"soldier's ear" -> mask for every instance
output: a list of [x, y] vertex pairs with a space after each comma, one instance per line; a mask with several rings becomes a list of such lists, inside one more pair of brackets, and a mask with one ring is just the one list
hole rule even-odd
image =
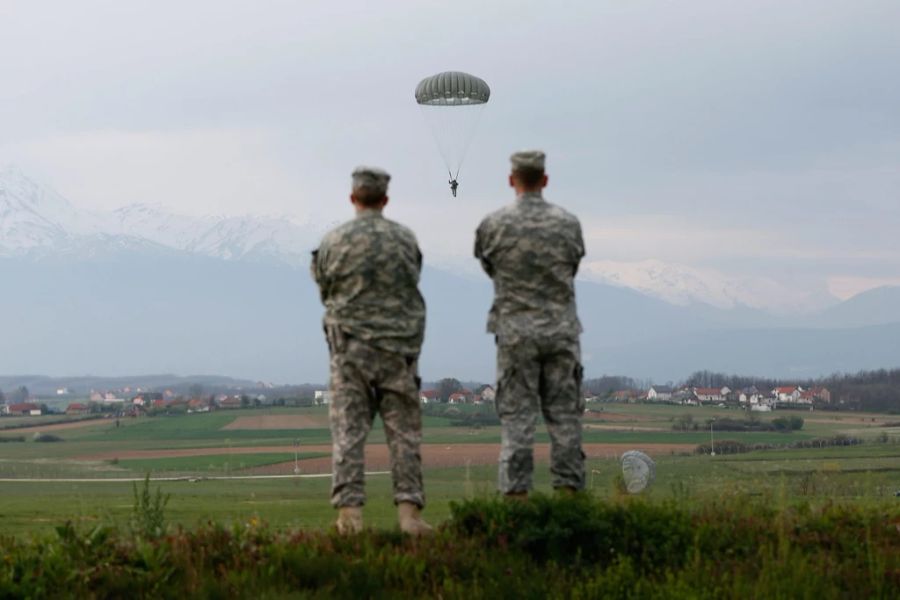
[[542, 179], [542, 183], [541, 188], [543, 188], [547, 186], [549, 179], [548, 175], [545, 174]]
[[515, 183], [514, 178], [512, 174], [510, 174], [508, 179], [509, 181], [509, 186], [511, 187], [515, 187]]
[[387, 195], [385, 195], [381, 207], [383, 208], [388, 204], [389, 198]]

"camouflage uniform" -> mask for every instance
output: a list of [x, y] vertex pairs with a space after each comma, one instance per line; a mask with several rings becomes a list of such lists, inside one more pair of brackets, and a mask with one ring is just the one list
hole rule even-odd
[[330, 351], [331, 389], [330, 420], [333, 443], [333, 471], [332, 504], [336, 507], [362, 506], [365, 502], [364, 483], [364, 445], [376, 414], [381, 415], [390, 452], [395, 503], [408, 502], [424, 507], [420, 452], [421, 432], [421, 411], [419, 402], [417, 364], [424, 333], [425, 305], [417, 287], [422, 259], [414, 234], [404, 226], [384, 218], [379, 210], [362, 210], [356, 218], [329, 232], [313, 255], [311, 270], [326, 308], [324, 326]]
[[538, 410], [543, 415], [551, 440], [551, 470], [554, 488], [567, 486], [576, 489], [585, 487], [584, 456], [581, 445], [581, 419], [584, 409], [581, 387], [582, 371], [579, 342], [581, 326], [576, 313], [574, 279], [584, 248], [580, 225], [577, 218], [560, 208], [545, 201], [540, 193], [524, 193], [516, 202], [493, 213], [482, 221], [476, 233], [475, 254], [494, 283], [495, 299], [490, 311], [487, 330], [496, 336], [498, 380], [495, 405], [502, 424], [502, 444], [499, 467], [498, 488], [505, 493], [526, 492], [532, 487], [534, 433]]

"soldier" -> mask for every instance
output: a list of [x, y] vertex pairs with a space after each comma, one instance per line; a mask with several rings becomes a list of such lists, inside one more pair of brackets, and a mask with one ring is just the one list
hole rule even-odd
[[545, 171], [545, 154], [540, 151], [525, 151], [512, 154], [509, 182], [516, 192], [516, 202], [488, 215], [476, 230], [475, 255], [494, 284], [495, 298], [489, 314], [487, 330], [495, 335], [497, 347], [497, 373], [496, 408], [502, 424], [502, 445], [499, 464], [498, 488], [509, 497], [526, 498], [532, 486], [534, 433], [538, 410], [543, 415], [551, 440], [551, 470], [554, 488], [573, 492], [585, 487], [584, 456], [581, 445], [581, 419], [584, 409], [581, 387], [582, 372], [579, 341], [581, 326], [576, 313], [574, 278], [585, 250], [578, 218], [542, 198], [542, 191], [549, 181]]
[[333, 471], [332, 504], [340, 511], [336, 524], [340, 533], [353, 533], [362, 530], [362, 507], [365, 502], [364, 483], [364, 445], [376, 414], [381, 415], [390, 452], [394, 498], [402, 531], [418, 536], [432, 529], [419, 515], [425, 503], [421, 469], [421, 415], [417, 364], [424, 333], [425, 303], [417, 287], [423, 259], [412, 231], [382, 216], [382, 211], [387, 202], [388, 173], [376, 168], [358, 167], [352, 174], [351, 202], [356, 210], [356, 218], [327, 233], [313, 255], [311, 269], [325, 307], [324, 326], [330, 353], [331, 397], [329, 413], [333, 444]]

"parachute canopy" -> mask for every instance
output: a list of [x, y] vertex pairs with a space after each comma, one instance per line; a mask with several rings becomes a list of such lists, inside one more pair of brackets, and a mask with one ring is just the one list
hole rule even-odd
[[430, 128], [443, 158], [451, 179], [451, 187], [455, 197], [455, 182], [484, 107], [490, 97], [490, 89], [485, 81], [473, 75], [461, 72], [449, 71], [427, 77], [420, 81], [415, 90], [415, 97]]
[[460, 106], [487, 103], [490, 97], [490, 89], [485, 81], [475, 76], [463, 72], [449, 71], [424, 78], [417, 86], [415, 92], [415, 97], [418, 104], [430, 106]]
[[624, 453], [621, 458], [622, 470], [626, 488], [629, 493], [634, 494], [641, 492], [649, 486], [655, 479], [655, 463], [649, 456], [642, 452], [636, 450], [632, 450]]

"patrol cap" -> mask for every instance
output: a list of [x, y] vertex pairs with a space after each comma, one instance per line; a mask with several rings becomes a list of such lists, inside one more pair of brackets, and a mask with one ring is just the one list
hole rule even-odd
[[527, 170], [544, 172], [545, 168], [545, 152], [538, 150], [526, 150], [513, 153], [510, 158], [512, 171]]
[[390, 175], [385, 171], [377, 167], [359, 166], [352, 172], [352, 187], [354, 190], [359, 189], [365, 189], [375, 193], [386, 194], [390, 179]]

